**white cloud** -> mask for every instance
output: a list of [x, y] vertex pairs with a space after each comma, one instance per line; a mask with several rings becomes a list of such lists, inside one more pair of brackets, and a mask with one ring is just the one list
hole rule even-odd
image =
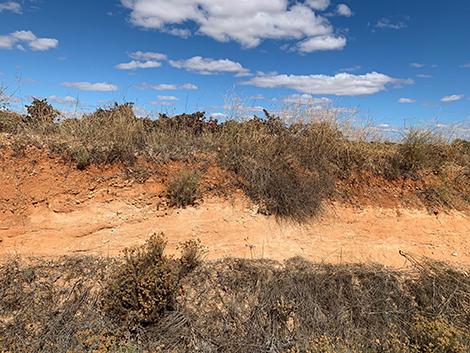
[[291, 103], [305, 105], [311, 105], [315, 106], [326, 105], [333, 103], [334, 102], [330, 99], [325, 97], [320, 98], [316, 98], [309, 94], [293, 94], [285, 97], [280, 101], [283, 103]]
[[250, 75], [249, 70], [245, 68], [243, 68], [241, 64], [227, 59], [223, 59], [215, 60], [211, 58], [203, 58], [200, 56], [196, 56], [186, 60], [181, 60], [177, 61], [169, 60], [169, 64], [174, 67], [179, 68], [183, 68], [188, 71], [192, 71], [196, 72], [200, 74], [205, 74], [209, 75], [220, 72], [228, 72], [235, 73], [239, 76], [245, 76]]
[[266, 99], [263, 94], [255, 94], [257, 95], [253, 95], [245, 99], [250, 100], [262, 100]]
[[45, 51], [52, 48], [57, 48], [58, 44], [59, 43], [57, 39], [47, 38], [38, 38], [38, 39], [29, 43], [28, 44], [32, 51]]
[[77, 99], [71, 96], [62, 97], [58, 97], [54, 95], [47, 97], [47, 100], [53, 103], [60, 104], [75, 104], [78, 102]]
[[152, 105], [165, 106], [173, 106], [174, 104], [175, 103], [167, 102], [161, 102], [151, 101], [148, 103]]
[[[318, 15], [314, 10], [324, 10], [330, 5], [330, 0], [307, 0], [305, 4], [283, 0], [234, 1], [228, 0], [121, 0], [122, 5], [131, 10], [130, 21], [134, 25], [148, 29], [157, 29], [161, 31], [187, 37], [193, 32], [175, 27], [190, 22], [196, 24], [194, 33], [208, 36], [220, 42], [236, 41], [246, 48], [256, 47], [265, 39], [303, 40], [318, 36], [333, 36], [334, 30], [329, 21], [323, 16]], [[340, 10], [345, 14], [348, 12], [343, 5]]]
[[40, 84], [41, 83], [36, 80], [29, 78], [25, 78], [27, 79], [21, 79], [21, 82], [25, 82], [32, 83], [40, 85]]
[[316, 10], [323, 11], [327, 9], [330, 4], [330, 0], [306, 0], [306, 2], [305, 3], [313, 9]]
[[422, 78], [432, 78], [432, 77], [431, 75], [423, 74], [418, 74], [415, 76]]
[[176, 101], [180, 99], [174, 96], [165, 96], [159, 95], [155, 98], [158, 100], [159, 100]]
[[189, 83], [187, 83], [182, 85], [178, 88], [182, 89], [193, 90], [197, 90], [198, 88], [197, 86]]
[[450, 102], [460, 100], [464, 95], [462, 94], [460, 95], [456, 95], [446, 96], [441, 99], [442, 102]]
[[354, 14], [348, 6], [344, 4], [339, 4], [337, 7], [337, 14], [343, 16], [350, 17]]
[[18, 14], [22, 14], [21, 6], [19, 3], [13, 2], [8, 2], [0, 4], [0, 13], [4, 10], [8, 10], [14, 12]]
[[415, 99], [405, 98], [401, 98], [397, 101], [400, 103], [414, 103], [418, 101]]
[[159, 53], [138, 51], [128, 54], [128, 55], [131, 59], [140, 60], [165, 60], [167, 59], [167, 55]]
[[153, 85], [145, 83], [144, 83], [140, 86], [132, 86], [135, 88], [143, 90], [149, 89], [149, 88], [160, 91], [169, 90], [185, 89], [192, 90], [196, 90], [199, 88], [198, 87], [192, 84], [188, 83], [178, 86], [177, 84], [163, 84]]
[[361, 66], [356, 66], [358, 65], [338, 70], [337, 73], [344, 72], [353, 72], [358, 70], [361, 69]]
[[127, 63], [122, 63], [115, 66], [116, 69], [125, 70], [135, 70], [139, 68], [144, 68], [142, 69], [148, 68], [152, 68], [161, 67], [162, 65], [160, 62], [154, 61], [149, 60], [145, 62], [143, 62], [132, 60], [131, 62]]
[[17, 49], [22, 51], [26, 51], [24, 47], [21, 45], [20, 44], [16, 45], [16, 47]]
[[326, 35], [328, 36], [319, 36], [307, 39], [301, 42], [297, 46], [299, 51], [304, 52], [322, 51], [329, 50], [342, 50], [346, 44], [346, 38], [342, 37], [337, 37]]
[[418, 68], [424, 67], [425, 65], [426, 64], [414, 63], [410, 63], [410, 66]]
[[465, 64], [459, 66], [462, 68], [469, 68], [470, 67], [470, 63]]
[[62, 82], [60, 85], [71, 88], [73, 88], [86, 91], [114, 91], [119, 90], [119, 87], [105, 82], [101, 83], [94, 83], [94, 84], [87, 82]]
[[[57, 39], [49, 38], [38, 38], [30, 31], [26, 31], [22, 30], [20, 31], [16, 31], [4, 36], [0, 34], [0, 49], [12, 49], [13, 45], [20, 41], [27, 43], [30, 49], [34, 51], [45, 51], [49, 49], [56, 48], [59, 43]], [[20, 50], [24, 50], [24, 46], [19, 45], [16, 47]]]
[[223, 119], [227, 118], [227, 115], [222, 113], [210, 113], [209, 116], [214, 119]]
[[376, 72], [372, 72], [364, 75], [355, 75], [347, 73], [339, 73], [334, 76], [320, 75], [268, 75], [255, 77], [241, 84], [269, 88], [286, 88], [309, 94], [331, 94], [340, 96], [345, 95], [351, 96], [372, 94], [386, 89], [386, 84], [392, 84], [396, 85], [403, 84], [410, 84], [415, 83], [409, 79], [406, 80], [393, 78]]
[[392, 23], [389, 19], [385, 18], [381, 18], [383, 19], [379, 20], [375, 27], [381, 28], [385, 28], [398, 29], [406, 28], [408, 26], [403, 22], [405, 21], [399, 21], [395, 23]]

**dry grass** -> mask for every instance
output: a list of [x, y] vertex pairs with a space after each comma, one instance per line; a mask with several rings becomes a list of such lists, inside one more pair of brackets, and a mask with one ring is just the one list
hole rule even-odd
[[[282, 263], [265, 260], [226, 259], [213, 262], [201, 262], [201, 246], [196, 242], [181, 245], [182, 257], [175, 260], [164, 256], [164, 238], [154, 237], [143, 247], [128, 251], [123, 261], [89, 257], [65, 257], [54, 260], [13, 258], [0, 267], [0, 352], [290, 352], [468, 352], [470, 348], [470, 279], [467, 273], [440, 262], [406, 256], [414, 263], [413, 269], [405, 272], [386, 268], [379, 265], [349, 264], [335, 265], [310, 262], [301, 258], [294, 258]], [[171, 288], [163, 286], [162, 282], [171, 283]]]
[[[92, 163], [120, 163], [127, 167], [132, 166], [139, 156], [160, 163], [176, 160], [194, 163], [202, 160], [215, 162], [235, 176], [236, 185], [260, 206], [260, 210], [279, 219], [302, 223], [310, 221], [321, 212], [324, 200], [335, 196], [335, 185], [338, 180], [365, 173], [387, 180], [408, 179], [419, 180], [428, 186], [418, 195], [425, 206], [464, 209], [470, 205], [470, 142], [459, 139], [452, 141], [449, 134], [443, 136], [437, 129], [409, 127], [403, 131], [399, 141], [388, 142], [369, 124], [355, 124], [353, 115], [344, 113], [336, 109], [305, 109], [289, 108], [281, 118], [264, 111], [264, 116], [250, 119], [233, 119], [219, 124], [216, 120], [206, 119], [204, 113], [184, 114], [171, 117], [161, 114], [157, 119], [139, 118], [134, 115], [132, 104], [128, 103], [98, 110], [79, 119], [67, 119], [57, 122], [57, 113], [47, 102], [36, 100], [28, 108], [28, 114], [23, 116], [4, 110], [0, 111], [0, 131], [10, 134], [16, 155], [21, 156], [26, 146], [33, 145], [48, 149], [52, 155], [59, 155], [83, 169]], [[194, 195], [183, 195], [174, 181], [168, 192], [182, 195], [182, 200], [175, 199], [174, 204], [183, 206], [194, 202]]]

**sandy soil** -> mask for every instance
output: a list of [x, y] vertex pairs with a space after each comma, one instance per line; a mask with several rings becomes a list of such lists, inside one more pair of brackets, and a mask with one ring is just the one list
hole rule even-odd
[[[418, 186], [407, 181], [397, 185], [386, 185], [363, 181], [360, 187], [351, 184], [343, 185], [342, 194], [350, 192], [349, 202], [332, 202], [326, 206], [322, 217], [307, 226], [277, 223], [275, 219], [261, 214], [240, 192], [235, 192], [229, 199], [207, 194], [199, 205], [185, 209], [169, 208], [165, 195], [165, 184], [173, 169], [181, 166], [143, 165], [127, 170], [117, 165], [104, 167], [92, 166], [83, 171], [77, 170], [71, 163], [34, 148], [27, 150], [25, 156], [11, 156], [14, 152], [5, 147], [0, 152], [0, 258], [15, 254], [51, 256], [77, 254], [117, 255], [124, 247], [143, 243], [153, 232], [164, 232], [168, 240], [168, 251], [174, 252], [179, 242], [198, 237], [208, 250], [208, 258], [231, 257], [285, 259], [298, 255], [315, 261], [338, 262], [376, 262], [389, 266], [402, 267], [407, 262], [398, 251], [470, 265], [469, 245], [470, 219], [467, 215], [454, 211], [429, 211], [418, 205], [412, 196]], [[220, 178], [213, 175], [205, 184], [216, 183]]]

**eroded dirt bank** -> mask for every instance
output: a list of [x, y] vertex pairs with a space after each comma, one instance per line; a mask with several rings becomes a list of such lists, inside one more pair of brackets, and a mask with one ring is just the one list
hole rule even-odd
[[[345, 183], [340, 192], [348, 195], [348, 202], [333, 201], [326, 206], [322, 217], [307, 227], [277, 223], [274, 218], [258, 213], [258, 209], [238, 191], [230, 192], [231, 197], [221, 197], [213, 192], [206, 193], [202, 202], [194, 208], [178, 209], [169, 207], [165, 191], [168, 178], [183, 165], [141, 164], [128, 169], [118, 165], [108, 166], [91, 166], [79, 171], [70, 162], [31, 147], [23, 156], [12, 156], [12, 151], [4, 148], [0, 153], [0, 257], [17, 253], [24, 255], [62, 255], [82, 253], [117, 255], [124, 247], [143, 243], [153, 232], [164, 232], [168, 239], [168, 249], [173, 252], [180, 241], [198, 237], [208, 249], [208, 258], [232, 257], [284, 259], [299, 255], [314, 261], [339, 262], [376, 262], [401, 268], [406, 260], [399, 254], [399, 250], [418, 255], [470, 265], [468, 237], [470, 233], [470, 219], [465, 214], [455, 211], [429, 212], [413, 198], [420, 185], [408, 181], [385, 185], [372, 181], [358, 187]], [[223, 180], [221, 172], [210, 168], [204, 186], [208, 190], [216, 190], [218, 181]]]

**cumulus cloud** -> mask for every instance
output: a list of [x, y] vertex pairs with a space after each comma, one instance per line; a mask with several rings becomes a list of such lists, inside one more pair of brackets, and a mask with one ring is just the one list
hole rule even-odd
[[401, 98], [397, 101], [400, 103], [414, 103], [418, 101], [415, 99], [405, 98]]
[[167, 55], [159, 53], [138, 51], [128, 54], [128, 55], [131, 59], [140, 60], [165, 60], [167, 59]]
[[47, 97], [47, 100], [53, 103], [60, 104], [74, 104], [78, 103], [78, 100], [75, 98], [71, 96], [62, 97], [58, 97], [54, 95]]
[[305, 3], [313, 9], [316, 10], [323, 11], [327, 9], [330, 4], [330, 0], [307, 0]]
[[119, 90], [119, 87], [105, 82], [101, 83], [95, 83], [93, 84], [89, 82], [62, 82], [60, 85], [71, 88], [73, 88], [86, 91], [114, 91]]
[[182, 85], [178, 88], [182, 89], [193, 90], [197, 90], [198, 88], [197, 86], [189, 83], [187, 83]]
[[328, 105], [334, 102], [330, 99], [325, 97], [319, 98], [313, 97], [312, 95], [308, 94], [293, 94], [285, 97], [280, 101], [283, 103], [291, 103], [305, 105], [312, 105], [316, 106], [323, 105]]
[[[49, 49], [56, 48], [59, 43], [57, 39], [49, 38], [38, 38], [30, 31], [26, 31], [22, 30], [13, 32], [7, 35], [0, 35], [0, 49], [7, 49], [11, 50], [15, 44], [21, 41], [27, 43], [30, 49], [34, 51], [45, 51]], [[25, 49], [20, 44], [17, 48], [20, 50]]]
[[372, 94], [386, 89], [386, 85], [391, 84], [397, 85], [415, 83], [409, 79], [406, 80], [393, 78], [380, 73], [373, 72], [363, 75], [355, 75], [347, 73], [339, 73], [334, 76], [320, 75], [267, 75], [255, 77], [241, 84], [269, 88], [282, 88], [293, 89], [299, 92], [310, 94], [331, 94], [340, 96], [344, 95], [351, 96]]
[[8, 10], [14, 12], [18, 14], [22, 14], [21, 6], [19, 3], [13, 2], [8, 2], [0, 4], [0, 13], [4, 10]]
[[188, 83], [182, 84], [184, 85], [170, 84], [159, 84], [155, 85], [144, 83], [142, 85], [138, 86], [133, 86], [133, 87], [138, 89], [145, 90], [150, 88], [159, 91], [170, 90], [185, 89], [192, 90], [196, 90], [199, 88], [198, 87], [192, 84]]
[[330, 36], [319, 36], [307, 39], [299, 43], [297, 47], [300, 52], [326, 51], [327, 50], [342, 50], [346, 44], [346, 38], [342, 37], [343, 36], [338, 37]]
[[338, 15], [344, 16], [346, 17], [350, 17], [354, 14], [348, 6], [344, 4], [339, 4], [337, 7], [336, 11]]
[[158, 100], [175, 101], [179, 100], [180, 99], [174, 96], [165, 96], [159, 95], [155, 98]]
[[174, 67], [179, 68], [183, 68], [189, 71], [197, 72], [197, 73], [205, 75], [209, 75], [216, 74], [220, 72], [225, 72], [236, 73], [236, 76], [246, 76], [250, 75], [249, 70], [245, 68], [243, 68], [241, 64], [227, 59], [223, 59], [215, 60], [211, 58], [203, 58], [200, 56], [196, 56], [186, 60], [181, 60], [177, 61], [169, 60], [169, 64]]
[[145, 62], [141, 62], [133, 60], [134, 61], [132, 61], [128, 63], [122, 63], [115, 66], [116, 69], [125, 70], [135, 70], [139, 68], [152, 68], [161, 67], [162, 65], [160, 62], [154, 61], [149, 60]]
[[[157, 60], [167, 60], [167, 55], [159, 53], [138, 51], [136, 52], [128, 53], [128, 55], [131, 59], [135, 59], [128, 63], [122, 63], [115, 66], [116, 69], [125, 70], [131, 70], [162, 67], [162, 64]], [[144, 62], [139, 60], [147, 60]]]
[[446, 96], [441, 99], [442, 102], [450, 102], [460, 100], [464, 95], [462, 94], [460, 95], [456, 95]]
[[[236, 2], [230, 0], [121, 0], [122, 5], [131, 10], [129, 21], [134, 25], [148, 29], [157, 29], [161, 31], [187, 37], [192, 34], [188, 28], [182, 29], [178, 27], [189, 22], [196, 24], [194, 33], [208, 36], [220, 42], [236, 41], [246, 48], [252, 48], [257, 46], [265, 39], [303, 40], [319, 36], [328, 36], [333, 37], [334, 30], [327, 18], [315, 12], [325, 10], [330, 4], [330, 0], [308, 0], [304, 3], [292, 2], [285, 0], [265, 0]], [[352, 14], [347, 6], [343, 4], [337, 9], [344, 15]]]

